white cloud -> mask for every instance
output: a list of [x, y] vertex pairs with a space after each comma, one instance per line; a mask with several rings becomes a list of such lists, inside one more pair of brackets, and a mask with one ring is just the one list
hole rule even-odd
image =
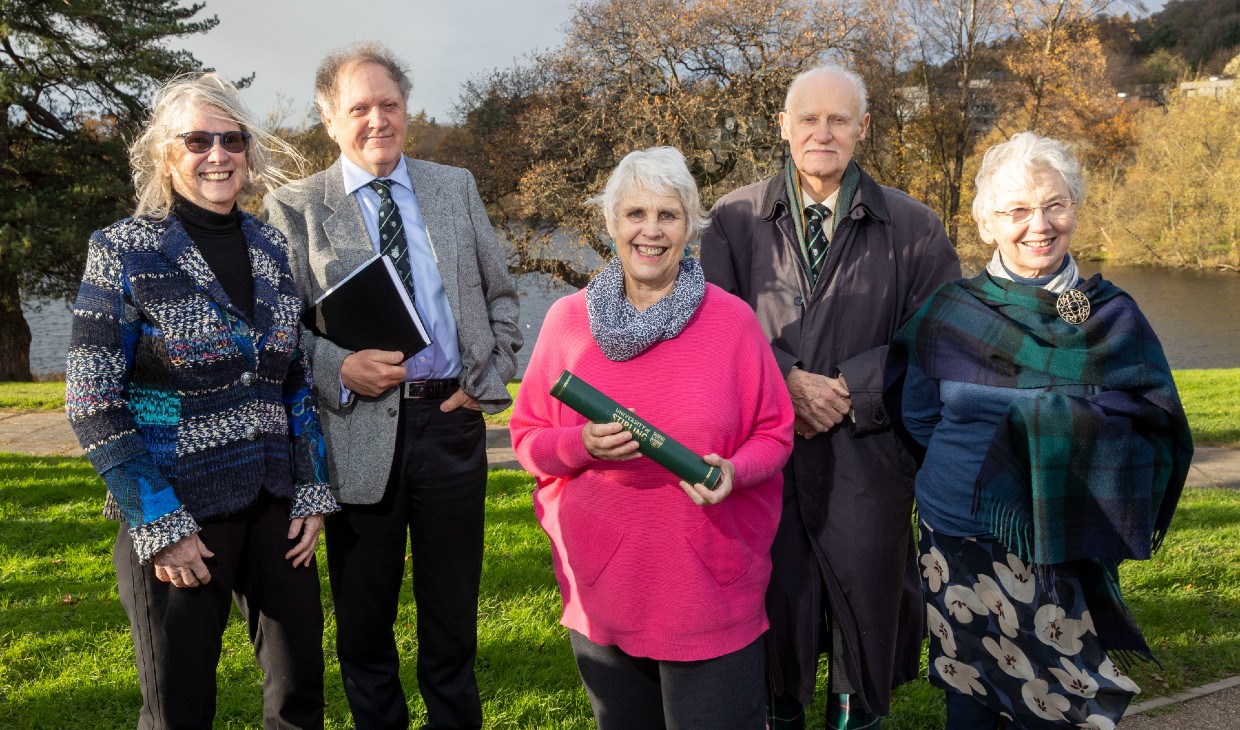
[[572, 12], [572, 0], [523, 0], [517, 3], [494, 0], [335, 0], [207, 0], [197, 19], [218, 15], [220, 23], [208, 33], [169, 40], [169, 48], [190, 50], [202, 63], [234, 79], [256, 72], [253, 85], [242, 93], [246, 102], [261, 117], [276, 105], [279, 93], [293, 103], [287, 122], [298, 123], [311, 109], [314, 71], [323, 54], [353, 41], [375, 39], [387, 45], [409, 65], [414, 83], [409, 106], [412, 113], [422, 109], [440, 121], [448, 121], [464, 81], [495, 68], [509, 68], [527, 53], [558, 47], [562, 41], [562, 30]]

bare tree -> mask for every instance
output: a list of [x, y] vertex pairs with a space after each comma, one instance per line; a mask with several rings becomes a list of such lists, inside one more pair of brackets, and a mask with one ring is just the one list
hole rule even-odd
[[841, 4], [790, 0], [602, 0], [577, 6], [562, 47], [533, 57], [516, 69], [498, 71], [468, 85], [457, 108], [464, 124], [460, 137], [447, 141], [467, 167], [473, 162], [506, 168], [489, 170], [480, 189], [495, 221], [512, 247], [514, 273], [542, 272], [581, 287], [610, 250], [598, 216], [583, 206], [625, 153], [643, 147], [666, 144], [682, 149], [708, 202], [729, 189], [759, 179], [782, 165], [783, 147], [776, 122], [787, 86], [796, 73], [841, 50], [860, 21]]
[[908, 0], [901, 4], [916, 34], [916, 67], [911, 81], [919, 88], [924, 106], [920, 117], [927, 130], [926, 159], [938, 175], [926, 202], [937, 208], [953, 242], [958, 241], [961, 216], [961, 195], [967, 158], [972, 154], [978, 134], [985, 128], [978, 118], [990, 115], [993, 101], [990, 89], [996, 62], [988, 46], [999, 37], [1003, 6], [1000, 0]]

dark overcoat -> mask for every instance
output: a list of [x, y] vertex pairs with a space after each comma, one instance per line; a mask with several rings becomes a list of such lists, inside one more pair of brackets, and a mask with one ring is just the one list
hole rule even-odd
[[844, 649], [833, 659], [870, 712], [887, 715], [892, 688], [917, 676], [924, 617], [911, 523], [915, 461], [892, 429], [900, 415], [888, 412], [883, 395], [888, 346], [895, 332], [942, 283], [960, 277], [959, 260], [936, 213], [906, 194], [878, 184], [863, 172], [849, 211], [837, 227], [822, 273], [812, 288], [802, 263], [782, 175], [737, 190], [718, 200], [702, 242], [701, 261], [708, 280], [747, 301], [754, 308], [785, 376], [792, 367], [833, 377], [845, 375], [856, 417], [810, 440], [796, 439], [793, 455], [786, 468], [782, 521], [772, 550], [774, 566], [766, 603], [772, 628], [768, 635], [768, 668], [775, 692], [791, 694], [807, 705], [814, 691], [817, 657], [826, 637], [822, 637], [823, 586]]

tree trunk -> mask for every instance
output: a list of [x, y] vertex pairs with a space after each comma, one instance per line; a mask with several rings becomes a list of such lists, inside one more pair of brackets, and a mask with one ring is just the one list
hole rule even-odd
[[0, 277], [0, 381], [29, 381], [33, 379], [29, 364], [31, 333], [21, 308], [21, 300], [17, 277], [10, 274]]

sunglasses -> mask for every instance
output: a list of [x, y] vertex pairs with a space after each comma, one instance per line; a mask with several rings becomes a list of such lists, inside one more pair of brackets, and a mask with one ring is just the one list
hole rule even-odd
[[220, 133], [195, 130], [175, 135], [183, 140], [187, 149], [193, 153], [204, 153], [210, 151], [214, 145], [215, 138], [219, 137], [222, 148], [229, 153], [241, 153], [247, 150], [251, 134], [239, 131], [232, 131]]

